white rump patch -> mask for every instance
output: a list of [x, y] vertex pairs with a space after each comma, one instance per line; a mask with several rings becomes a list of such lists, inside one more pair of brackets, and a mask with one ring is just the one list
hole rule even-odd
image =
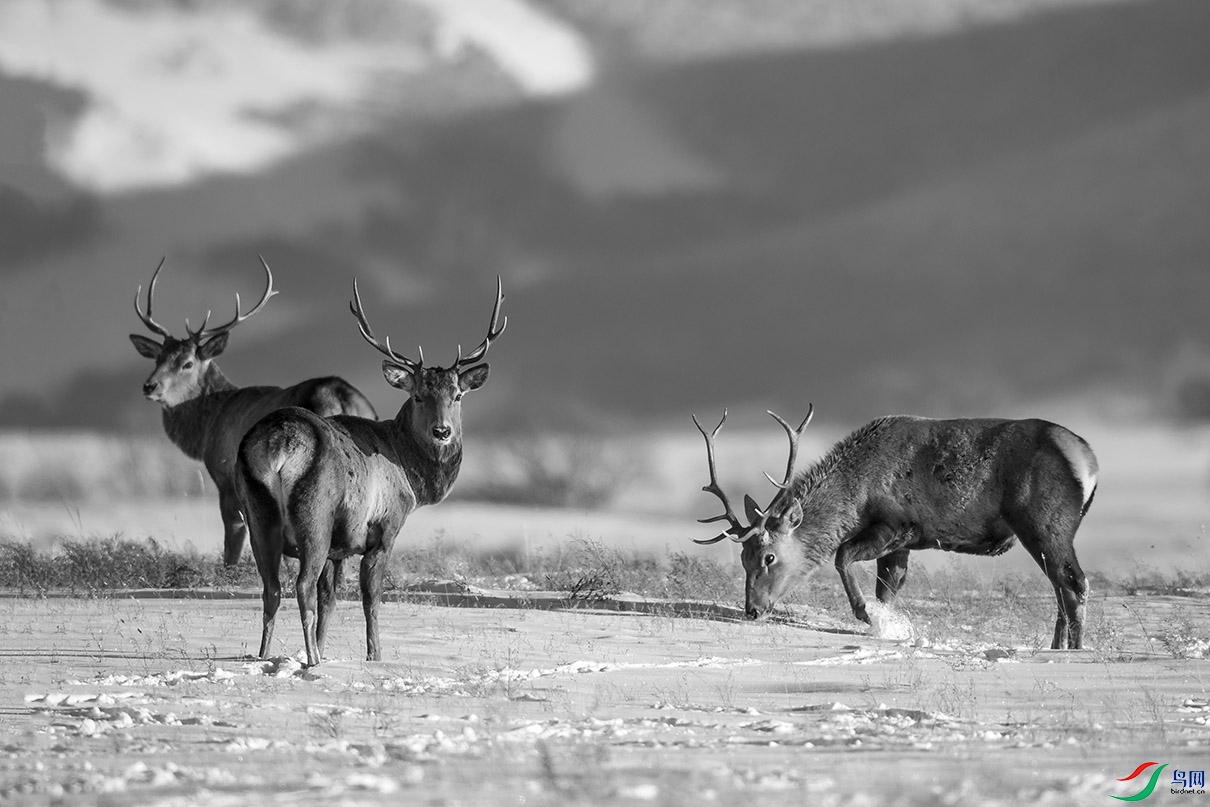
[[1055, 444], [1066, 458], [1082, 490], [1082, 504], [1087, 505], [1096, 487], [1099, 469], [1095, 458], [1087, 444], [1071, 432], [1061, 427], [1052, 428], [1050, 434]]

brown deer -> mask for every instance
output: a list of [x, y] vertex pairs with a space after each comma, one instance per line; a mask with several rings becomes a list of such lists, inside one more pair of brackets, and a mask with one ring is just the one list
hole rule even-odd
[[238, 387], [226, 378], [213, 360], [226, 349], [230, 330], [260, 311], [276, 293], [270, 268], [262, 256], [261, 261], [267, 276], [267, 285], [260, 301], [245, 314], [236, 294], [236, 317], [226, 324], [208, 328], [209, 313], [195, 332], [186, 321], [186, 336], [179, 340], [152, 318], [154, 289], [165, 259], [161, 259], [149, 284], [145, 314], [140, 306], [141, 284], [135, 292], [135, 309], [141, 321], [153, 333], [163, 338], [163, 342], [137, 334], [129, 335], [138, 353], [155, 361], [155, 368], [142, 387], [146, 399], [161, 404], [163, 425], [170, 440], [190, 457], [203, 462], [217, 489], [224, 530], [224, 563], [230, 567], [239, 561], [247, 531], [236, 486], [235, 459], [239, 443], [248, 428], [271, 411], [287, 406], [301, 406], [324, 416], [344, 413], [376, 419], [376, 412], [366, 397], [348, 382], [338, 377], [313, 378], [286, 388], [272, 386]]
[[457, 360], [448, 367], [423, 367], [423, 350], [418, 361], [400, 355], [374, 336], [354, 280], [352, 310], [364, 340], [387, 357], [382, 366], [387, 383], [409, 394], [395, 418], [381, 422], [343, 415], [327, 419], [294, 407], [269, 414], [249, 431], [239, 448], [239, 473], [245, 488], [252, 548], [263, 583], [263, 628], [259, 656], [267, 658], [281, 597], [280, 562], [283, 554], [300, 560], [296, 587], [308, 666], [320, 663], [344, 559], [360, 553], [360, 586], [366, 625], [367, 661], [380, 661], [378, 614], [384, 575], [392, 546], [407, 517], [419, 507], [443, 501], [456, 481], [462, 458], [462, 397], [482, 386], [488, 377], [489, 365], [481, 362], [493, 342], [504, 331], [508, 318], [498, 324], [502, 292], [499, 281], [487, 336], [475, 350], [464, 356], [459, 346]]
[[864, 598], [850, 565], [856, 561], [877, 560], [877, 600], [890, 604], [905, 580], [911, 550], [934, 549], [977, 555], [1000, 555], [1019, 539], [1053, 584], [1059, 606], [1052, 647], [1080, 649], [1089, 584], [1076, 558], [1072, 542], [1096, 491], [1098, 467], [1093, 451], [1083, 439], [1063, 427], [1041, 420], [964, 419], [940, 420], [903, 416], [881, 417], [849, 434], [810, 469], [794, 475], [799, 437], [813, 415], [813, 406], [797, 430], [770, 411], [789, 436], [790, 450], [785, 477], [780, 483], [768, 477], [779, 490], [767, 508], [759, 508], [750, 496], [745, 496], [746, 525], [738, 518], [718, 483], [714, 442], [727, 416], [709, 433], [693, 418], [706, 442], [710, 481], [703, 489], [721, 499], [725, 513], [701, 522], [728, 521], [731, 526], [717, 537], [696, 542], [708, 545], [727, 538], [742, 544], [741, 560], [746, 574], [746, 615], [751, 619], [762, 618], [785, 593], [831, 558], [839, 573], [855, 617], [869, 622]]

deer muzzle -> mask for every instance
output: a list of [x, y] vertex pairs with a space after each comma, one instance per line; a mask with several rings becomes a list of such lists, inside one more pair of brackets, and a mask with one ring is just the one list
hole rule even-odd
[[751, 604], [748, 604], [745, 609], [745, 615], [750, 620], [758, 620], [764, 618], [768, 614], [771, 609], [771, 606], [767, 606], [762, 608]]

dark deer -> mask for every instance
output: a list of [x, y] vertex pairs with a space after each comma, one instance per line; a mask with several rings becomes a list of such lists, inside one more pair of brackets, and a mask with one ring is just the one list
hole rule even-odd
[[485, 384], [490, 367], [481, 361], [496, 338], [504, 331], [508, 318], [498, 324], [503, 289], [499, 286], [486, 338], [465, 357], [459, 347], [457, 359], [450, 367], [424, 367], [422, 350], [418, 361], [407, 358], [376, 338], [365, 315], [355, 280], [351, 308], [364, 339], [388, 358], [381, 364], [388, 384], [410, 394], [394, 419], [379, 422], [344, 415], [326, 419], [296, 407], [274, 412], [255, 425], [244, 438], [239, 451], [239, 472], [246, 489], [251, 545], [263, 583], [263, 628], [259, 656], [267, 658], [281, 597], [280, 564], [282, 554], [299, 559], [297, 590], [308, 666], [320, 663], [344, 559], [360, 553], [360, 585], [366, 624], [367, 661], [380, 661], [378, 612], [385, 570], [395, 538], [410, 514], [419, 507], [441, 502], [453, 487], [462, 461], [462, 397]]
[[235, 461], [239, 443], [248, 429], [270, 411], [288, 406], [301, 406], [323, 416], [345, 413], [376, 419], [376, 412], [366, 397], [348, 382], [338, 377], [313, 378], [286, 388], [272, 386], [238, 387], [226, 378], [213, 360], [226, 349], [230, 330], [260, 311], [274, 294], [272, 272], [262, 256], [261, 261], [267, 276], [267, 285], [260, 301], [244, 314], [237, 293], [235, 318], [225, 324], [207, 328], [210, 312], [195, 332], [186, 321], [186, 336], [179, 340], [152, 318], [154, 289], [165, 259], [161, 259], [149, 284], [145, 314], [140, 306], [141, 284], [135, 292], [135, 309], [141, 321], [153, 333], [163, 338], [163, 342], [134, 333], [129, 336], [139, 354], [155, 361], [155, 368], [142, 387], [146, 399], [161, 404], [163, 425], [169, 439], [189, 457], [203, 462], [217, 489], [224, 528], [224, 563], [230, 567], [239, 561], [247, 531], [236, 486]]
[[742, 544], [741, 558], [746, 575], [746, 615], [752, 619], [763, 617], [790, 588], [830, 560], [835, 562], [855, 617], [869, 623], [865, 600], [850, 565], [856, 561], [877, 560], [876, 599], [889, 605], [905, 581], [910, 550], [933, 549], [976, 555], [1000, 555], [1018, 539], [1052, 582], [1059, 604], [1052, 647], [1080, 649], [1089, 586], [1075, 555], [1073, 539], [1092, 501], [1097, 484], [1098, 464], [1089, 444], [1069, 430], [1043, 420], [940, 420], [902, 416], [878, 418], [844, 438], [810, 469], [794, 475], [799, 437], [811, 418], [813, 407], [797, 430], [771, 412], [790, 438], [790, 455], [783, 481], [769, 480], [780, 489], [766, 508], [759, 508], [750, 496], [745, 495], [746, 525], [738, 518], [718, 483], [714, 443], [727, 414], [710, 434], [694, 419], [706, 442], [711, 482], [702, 489], [720, 498], [726, 512], [702, 522], [727, 521], [732, 525], [720, 535], [697, 543], [710, 544], [727, 538]]

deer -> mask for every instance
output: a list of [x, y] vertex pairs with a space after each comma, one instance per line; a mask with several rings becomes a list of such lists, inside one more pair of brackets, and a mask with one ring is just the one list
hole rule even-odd
[[231, 330], [263, 309], [275, 294], [272, 272], [262, 255], [260, 259], [268, 280], [261, 300], [245, 313], [237, 292], [235, 317], [227, 323], [208, 327], [209, 310], [197, 331], [192, 329], [186, 319], [186, 335], [179, 339], [153, 319], [153, 301], [157, 280], [167, 258], [162, 258], [151, 279], [146, 295], [146, 312], [141, 307], [142, 284], [135, 290], [135, 310], [143, 324], [163, 342], [137, 333], [129, 337], [139, 354], [156, 362], [154, 369], [141, 388], [145, 398], [162, 406], [162, 423], [168, 438], [189, 457], [202, 462], [217, 489], [224, 531], [223, 560], [226, 567], [238, 564], [248, 533], [237, 487], [235, 460], [239, 443], [248, 429], [270, 411], [287, 406], [301, 406], [322, 416], [349, 414], [376, 419], [377, 413], [367, 398], [350, 383], [336, 376], [313, 378], [288, 387], [266, 386], [239, 387], [227, 379], [214, 360], [225, 351]]
[[499, 320], [503, 289], [497, 277], [497, 294], [486, 336], [476, 349], [464, 355], [459, 345], [456, 361], [447, 367], [425, 366], [422, 347], [416, 360], [400, 354], [374, 335], [354, 279], [351, 309], [363, 339], [386, 357], [381, 366], [387, 384], [409, 394], [394, 419], [379, 421], [343, 415], [325, 418], [300, 408], [283, 409], [265, 416], [245, 435], [238, 452], [238, 468], [248, 507], [250, 543], [263, 585], [263, 623], [259, 656], [267, 659], [281, 598], [280, 565], [283, 554], [299, 560], [296, 589], [302, 624], [307, 667], [321, 663], [327, 629], [334, 611], [343, 560], [361, 554], [359, 577], [366, 632], [366, 661], [381, 660], [378, 614], [387, 562], [396, 538], [410, 514], [418, 508], [444, 501], [456, 480], [462, 462], [462, 400], [465, 394], [483, 387], [490, 367], [483, 359], [508, 322]]
[[714, 444], [728, 413], [710, 433], [692, 416], [706, 443], [710, 482], [701, 489], [719, 498], [725, 512], [700, 522], [728, 521], [729, 527], [714, 538], [694, 540], [703, 545], [729, 539], [742, 545], [741, 560], [745, 573], [745, 615], [754, 620], [766, 616], [780, 599], [830, 559], [839, 575], [855, 618], [870, 623], [866, 602], [851, 566], [854, 562], [876, 560], [876, 599], [889, 607], [905, 582], [910, 551], [929, 549], [997, 557], [1019, 540], [1051, 582], [1059, 605], [1051, 649], [1081, 649], [1089, 586], [1074, 551], [1074, 537], [1093, 500], [1098, 480], [1098, 463], [1088, 442], [1064, 427], [1039, 419], [933, 419], [910, 416], [881, 417], [859, 428], [835, 444], [817, 463], [800, 473], [795, 473], [799, 439], [814, 414], [813, 405], [797, 429], [770, 410], [791, 443], [785, 475], [781, 482], [765, 474], [778, 490], [768, 505], [761, 509], [749, 494], [744, 497], [746, 523], [736, 514], [718, 481]]

